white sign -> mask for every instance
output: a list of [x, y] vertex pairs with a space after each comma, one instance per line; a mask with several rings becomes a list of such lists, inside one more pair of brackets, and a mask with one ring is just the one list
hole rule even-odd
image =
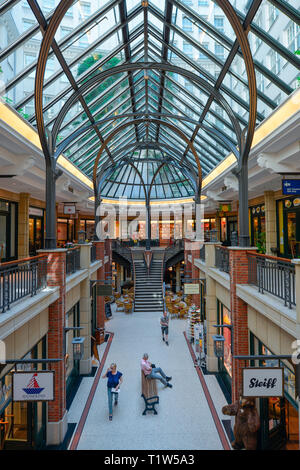
[[199, 294], [200, 292], [199, 288], [199, 284], [191, 284], [185, 283], [184, 286], [184, 294]]
[[13, 401], [50, 401], [54, 400], [54, 371], [33, 371], [29, 372], [14, 372], [12, 377], [13, 381]]
[[43, 215], [43, 209], [41, 209], [33, 207], [29, 207], [29, 215], [37, 216], [42, 217]]
[[243, 397], [278, 397], [283, 396], [284, 392], [284, 379], [283, 368], [270, 368], [263, 367], [259, 368], [243, 368]]
[[71, 214], [75, 214], [76, 212], [76, 207], [73, 203], [73, 205], [66, 205], [65, 203], [64, 208], [64, 214], [66, 215]]

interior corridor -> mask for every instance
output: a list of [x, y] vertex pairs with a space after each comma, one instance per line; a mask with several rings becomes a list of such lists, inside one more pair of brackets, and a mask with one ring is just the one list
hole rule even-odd
[[[77, 446], [77, 450], [129, 450], [162, 449], [175, 450], [195, 449], [222, 450], [223, 446], [195, 368], [184, 334], [186, 322], [176, 319], [170, 321], [169, 347], [162, 340], [159, 320], [160, 312], [143, 313], [137, 312], [130, 315], [113, 311], [113, 317], [106, 325], [107, 330], [114, 333], [114, 335], [88, 415]], [[158, 381], [157, 385], [160, 402], [157, 406], [158, 416], [150, 412], [143, 416], [144, 402], [141, 396], [141, 383], [140, 362], [144, 352], [148, 352], [150, 361], [164, 370], [167, 375], [171, 375], [173, 388], [166, 388]], [[118, 370], [122, 372], [124, 381], [121, 387], [118, 406], [113, 408], [113, 421], [109, 422], [106, 384], [108, 380], [102, 378], [111, 362], [116, 362]], [[84, 378], [69, 411], [69, 421], [78, 424], [94, 378]], [[212, 398], [218, 413], [226, 402], [214, 376], [205, 376], [212, 393]], [[100, 358], [103, 356], [107, 343], [100, 345]]]

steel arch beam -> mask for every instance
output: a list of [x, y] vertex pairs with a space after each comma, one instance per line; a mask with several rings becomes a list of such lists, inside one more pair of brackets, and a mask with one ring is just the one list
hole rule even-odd
[[185, 142], [189, 147], [195, 158], [197, 166], [200, 186], [202, 182], [202, 171], [200, 161], [196, 150], [194, 146], [185, 135], [184, 133], [173, 125], [157, 119], [153, 119], [147, 118], [149, 119], [140, 119], [127, 122], [121, 125], [109, 134], [102, 144], [97, 156], [95, 160], [93, 172], [93, 181], [95, 185], [97, 181], [97, 172], [98, 164], [104, 149], [113, 137], [118, 133], [128, 126], [142, 123], [146, 123], [150, 124], [151, 123], [163, 125], [169, 128], [178, 134]]
[[173, 72], [188, 78], [198, 84], [200, 88], [204, 88], [209, 93], [213, 95], [215, 99], [225, 111], [231, 121], [237, 137], [238, 146], [241, 150], [242, 145], [241, 130], [240, 126], [230, 106], [220, 92], [202, 78], [191, 72], [182, 68], [165, 63], [155, 63], [157, 62], [147, 63], [143, 62], [141, 63], [130, 63], [114, 67], [114, 68], [103, 71], [96, 74], [88, 80], [72, 94], [61, 109], [54, 123], [52, 131], [52, 140], [55, 142], [61, 125], [66, 114], [76, 101], [78, 97], [86, 92], [94, 85], [99, 83], [104, 79], [110, 76], [130, 71], [139, 70], [160, 70], [169, 72]]

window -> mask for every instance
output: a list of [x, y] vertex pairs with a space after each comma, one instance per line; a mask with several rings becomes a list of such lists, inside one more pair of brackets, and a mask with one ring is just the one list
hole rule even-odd
[[186, 79], [185, 78], [184, 86], [187, 91], [191, 93], [193, 92], [193, 86], [190, 80]]
[[198, 0], [198, 5], [199, 7], [204, 6], [208, 6], [208, 0]]
[[186, 42], [183, 42], [183, 51], [188, 57], [193, 58], [193, 48], [191, 44]]
[[224, 17], [220, 16], [215, 16], [214, 19], [214, 25], [220, 32], [224, 33]]
[[73, 17], [73, 7], [70, 7], [66, 13], [65, 16], [69, 17]]
[[[36, 54], [32, 53], [24, 53], [24, 67], [26, 67], [32, 64], [36, 59]], [[33, 72], [27, 77], [32, 78], [36, 77], [35, 76], [35, 72]]]
[[45, 78], [49, 78], [53, 73], [55, 69], [54, 57], [49, 57], [47, 61], [46, 66]]
[[182, 26], [184, 31], [187, 32], [192, 32], [193, 30], [193, 25], [191, 21], [187, 17], [183, 17]]
[[[199, 59], [206, 59], [207, 61], [208, 57], [204, 52], [200, 52], [199, 55]], [[202, 44], [202, 47], [208, 50], [209, 48], [209, 43], [206, 43], [206, 42]]]
[[275, 5], [268, 5], [268, 25], [269, 29], [271, 28], [275, 20], [277, 19], [278, 15], [278, 11], [276, 7], [273, 6]]
[[277, 74], [280, 72], [280, 57], [278, 53], [276, 51], [272, 50], [268, 53], [267, 57], [270, 70], [274, 73]]
[[31, 28], [35, 23], [35, 21], [33, 20], [28, 19], [24, 18], [23, 19], [23, 30], [24, 32]]
[[294, 52], [300, 48], [300, 27], [294, 23], [295, 22], [290, 21], [285, 31], [286, 45], [289, 50], [294, 53]]
[[257, 89], [263, 92], [264, 92], [264, 79], [263, 75], [259, 72], [256, 72]]
[[86, 18], [91, 15], [91, 4], [86, 2], [80, 2], [80, 9], [84, 17]]
[[85, 34], [79, 38], [79, 45], [83, 47], [85, 47], [89, 45], [88, 37], [87, 34]]
[[60, 30], [61, 34], [61, 39], [67, 35], [71, 32], [72, 32], [72, 28], [61, 26]]
[[44, 0], [43, 3], [43, 12], [48, 13], [54, 9], [55, 7], [55, 0]]
[[223, 60], [224, 58], [224, 47], [218, 44], [215, 44], [215, 54], [217, 58]]

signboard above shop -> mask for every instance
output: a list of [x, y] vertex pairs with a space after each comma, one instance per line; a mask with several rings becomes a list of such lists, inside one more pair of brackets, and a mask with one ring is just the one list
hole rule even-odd
[[30, 372], [13, 372], [12, 377], [13, 401], [54, 401], [54, 371], [32, 371]]
[[300, 195], [300, 179], [286, 179], [282, 180], [282, 191], [283, 195]]
[[184, 286], [184, 294], [186, 295], [195, 294], [199, 294], [200, 292], [199, 283], [195, 284], [196, 283], [185, 283]]
[[283, 368], [273, 367], [275, 368], [265, 368], [267, 367], [255, 368], [243, 368], [243, 397], [282, 397], [284, 394], [284, 377]]

